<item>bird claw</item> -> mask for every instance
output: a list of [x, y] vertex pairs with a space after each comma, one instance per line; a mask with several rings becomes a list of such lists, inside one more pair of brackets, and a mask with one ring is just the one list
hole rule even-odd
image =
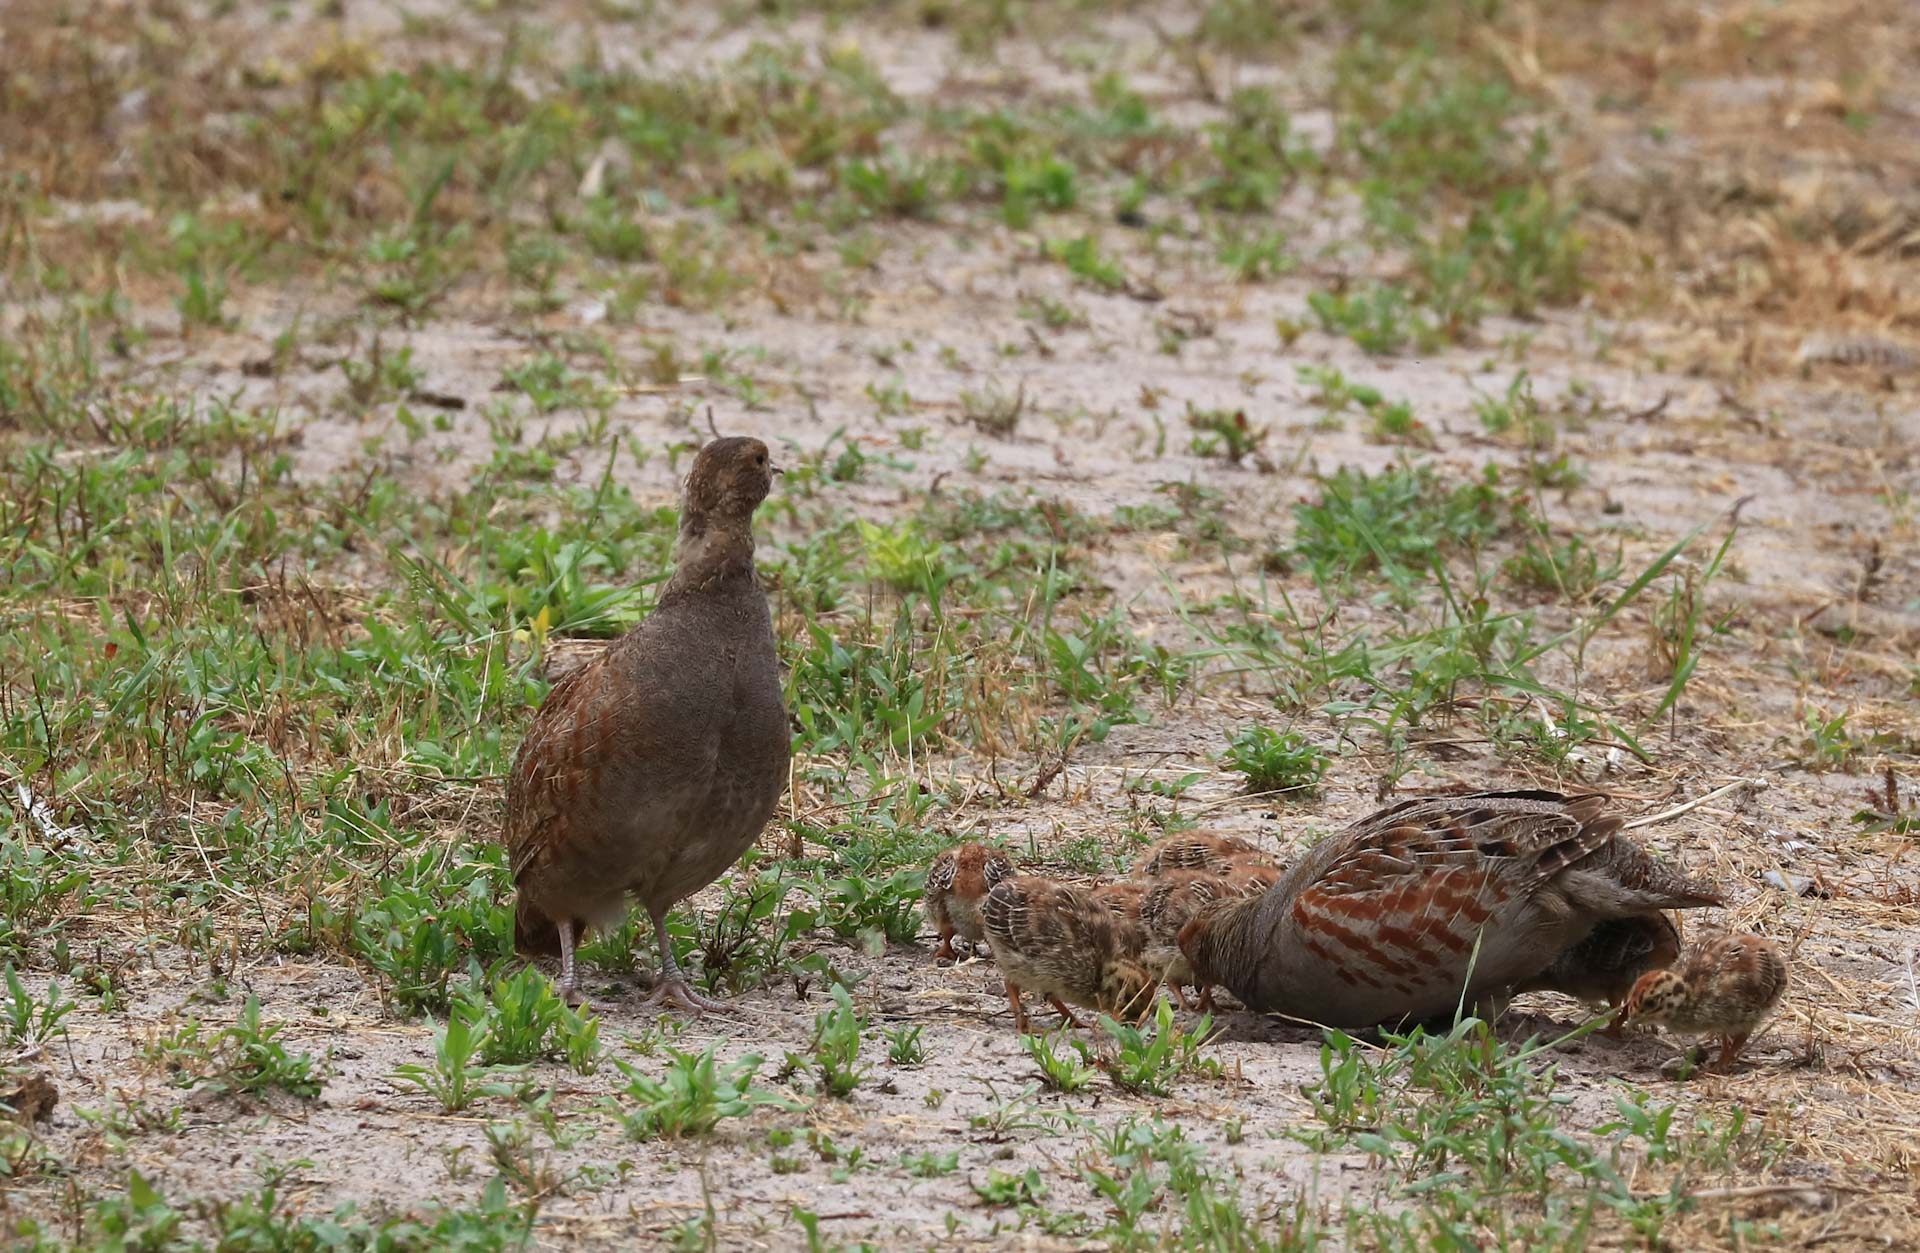
[[704, 995], [693, 990], [682, 977], [668, 977], [662, 979], [643, 1002], [643, 1006], [670, 1006], [686, 1012], [697, 1014], [706, 1012], [733, 1013], [735, 1008], [727, 1003]]

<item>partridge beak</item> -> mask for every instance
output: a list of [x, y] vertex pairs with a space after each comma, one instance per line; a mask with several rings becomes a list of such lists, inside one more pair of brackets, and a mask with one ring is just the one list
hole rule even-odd
[[778, 465], [770, 465], [769, 470], [770, 474], [776, 476], [784, 475], [786, 472], [785, 468]]

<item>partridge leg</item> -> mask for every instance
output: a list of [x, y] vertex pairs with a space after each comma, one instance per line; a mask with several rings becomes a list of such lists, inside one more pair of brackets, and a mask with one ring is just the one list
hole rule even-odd
[[1746, 1042], [1747, 1036], [1723, 1036], [1721, 1053], [1709, 1069], [1724, 1073], [1729, 1071]]
[[1049, 1002], [1062, 1016], [1068, 1024], [1076, 1028], [1083, 1028], [1087, 1025], [1074, 1015], [1071, 1009], [1056, 996], [1049, 996]]
[[946, 962], [952, 962], [957, 959], [953, 943], [955, 932], [949, 924], [941, 924], [938, 932], [940, 942], [934, 953], [935, 963]]
[[561, 951], [561, 977], [560, 992], [566, 1004], [577, 1007], [585, 1003], [586, 998], [576, 990], [575, 935], [572, 918], [563, 918], [556, 923]]
[[1214, 988], [1212, 984], [1205, 984], [1200, 987], [1198, 996], [1196, 1000], [1196, 1006], [1199, 1011], [1206, 1013], [1213, 1013], [1216, 1009], [1216, 1003], [1214, 999]]
[[665, 926], [666, 908], [649, 909], [661, 958], [659, 977], [652, 992], [642, 1004], [647, 1005], [669, 1005], [692, 1013], [709, 1012], [733, 1012], [732, 1007], [724, 1002], [700, 994], [690, 987], [675, 958], [670, 937]]
[[1610, 1002], [1609, 1006], [1613, 1016], [1608, 1026], [1602, 1029], [1601, 1034], [1611, 1039], [1617, 1040], [1624, 1037], [1626, 1022], [1626, 1017], [1617, 1003]]
[[1019, 987], [1009, 979], [1005, 985], [1007, 994], [1011, 1008], [1014, 1014], [1017, 1031], [1022, 1034], [1027, 1034], [1029, 1026], [1029, 1021], [1027, 1013], [1021, 1001]]
[[1194, 1005], [1189, 1000], [1182, 985], [1178, 983], [1171, 983], [1170, 986], [1179, 1008], [1184, 1011], [1193, 1009]]

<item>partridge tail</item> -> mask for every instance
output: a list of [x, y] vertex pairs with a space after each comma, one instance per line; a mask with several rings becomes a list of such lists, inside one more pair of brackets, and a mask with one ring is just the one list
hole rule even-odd
[[1638, 910], [1680, 909], [1726, 905], [1726, 897], [1714, 883], [1690, 875], [1672, 864], [1655, 858], [1627, 836], [1615, 836], [1595, 860], [1603, 863], [1614, 884]]
[[524, 957], [556, 956], [560, 955], [559, 931], [553, 920], [532, 907], [522, 895], [515, 900], [514, 916], [515, 948]]

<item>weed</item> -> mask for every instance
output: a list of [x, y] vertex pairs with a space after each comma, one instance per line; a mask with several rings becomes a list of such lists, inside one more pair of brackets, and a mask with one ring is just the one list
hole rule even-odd
[[1245, 776], [1247, 791], [1261, 794], [1311, 792], [1325, 775], [1329, 764], [1326, 754], [1299, 733], [1255, 725], [1236, 731], [1223, 758], [1227, 767]]
[[1171, 1000], [1159, 997], [1151, 1025], [1140, 1027], [1124, 1024], [1102, 1014], [1100, 1023], [1113, 1041], [1112, 1053], [1100, 1062], [1116, 1086], [1131, 1093], [1162, 1096], [1170, 1095], [1174, 1082], [1189, 1072], [1217, 1076], [1220, 1072], [1219, 1062], [1199, 1054], [1213, 1034], [1212, 1016], [1205, 1014], [1188, 1029], [1177, 1025]]
[[1074, 238], [1049, 242], [1045, 248], [1047, 256], [1063, 265], [1078, 278], [1091, 285], [1107, 291], [1122, 291], [1129, 286], [1125, 272], [1120, 263], [1102, 251], [1098, 242], [1092, 235], [1082, 235]]
[[1358, 294], [1315, 292], [1308, 297], [1309, 306], [1325, 331], [1344, 336], [1369, 353], [1394, 354], [1409, 346], [1429, 351], [1440, 343], [1439, 329], [1414, 307], [1401, 287], [1377, 283]]
[[909, 1174], [919, 1178], [935, 1178], [954, 1173], [958, 1168], [959, 1150], [929, 1151], [903, 1156], [901, 1166]]
[[526, 964], [515, 973], [468, 985], [453, 1005], [453, 1016], [465, 1017], [480, 1034], [480, 1057], [485, 1066], [517, 1065], [550, 1058], [564, 1060], [578, 1073], [591, 1074], [599, 1062], [598, 1018], [565, 1004], [550, 981], [536, 968]]
[[395, 1068], [395, 1080], [420, 1089], [435, 1099], [446, 1113], [461, 1112], [481, 1097], [505, 1095], [510, 1089], [506, 1085], [487, 1082], [491, 1075], [517, 1072], [520, 1068], [477, 1063], [487, 1032], [463, 1014], [456, 1013], [434, 1034], [434, 1064], [405, 1063]]
[[1192, 451], [1199, 456], [1219, 456], [1236, 465], [1249, 455], [1257, 452], [1267, 436], [1265, 428], [1254, 426], [1243, 410], [1199, 410], [1189, 406], [1187, 413], [1187, 423], [1195, 432], [1192, 442]]
[[[1098, 1072], [1094, 1065], [1091, 1046], [1074, 1036], [1057, 1034], [1048, 1036], [1025, 1035], [1020, 1038], [1022, 1046], [1039, 1067], [1041, 1080], [1048, 1088], [1070, 1094], [1078, 1092], [1090, 1086]], [[1056, 1043], [1066, 1043], [1068, 1050], [1056, 1049]]]
[[147, 1050], [148, 1057], [166, 1068], [180, 1087], [206, 1086], [216, 1091], [233, 1094], [259, 1094], [275, 1088], [306, 1099], [318, 1096], [323, 1083], [323, 1068], [308, 1054], [290, 1052], [278, 1038], [284, 1030], [283, 1025], [262, 1023], [259, 999], [248, 997], [235, 1024], [208, 1035], [196, 1019], [155, 1041]]
[[723, 1119], [745, 1117], [760, 1108], [795, 1109], [796, 1103], [789, 1097], [753, 1083], [764, 1059], [752, 1053], [722, 1065], [716, 1060], [714, 1044], [696, 1055], [668, 1046], [665, 1073], [657, 1079], [616, 1058], [614, 1064], [626, 1081], [619, 1094], [623, 1100], [609, 1100], [603, 1107], [634, 1140], [673, 1139], [707, 1135]]
[[63, 999], [58, 982], [50, 983], [47, 996], [44, 1001], [34, 997], [9, 961], [4, 968], [7, 999], [4, 1009], [5, 1043], [18, 1047], [36, 1044], [65, 1033], [60, 1021], [74, 1009], [74, 1002]]
[[812, 1066], [821, 1089], [833, 1096], [844, 1099], [866, 1078], [869, 1069], [858, 1065], [866, 1019], [855, 1011], [846, 987], [836, 984], [831, 991], [834, 1004], [816, 1016], [812, 1036]]
[[1013, 394], [1009, 395], [996, 384], [991, 384], [983, 391], [962, 391], [960, 398], [961, 411], [965, 420], [984, 433], [999, 438], [1009, 438], [1015, 431], [1026, 406], [1024, 383], [1019, 384]]
[[888, 1044], [888, 1059], [893, 1065], [907, 1067], [922, 1065], [926, 1059], [926, 1051], [921, 1039], [923, 1028], [919, 1026], [903, 1026], [890, 1029], [887, 1034]]
[[1001, 1207], [1039, 1204], [1049, 1192], [1036, 1168], [1030, 1167], [1020, 1175], [990, 1168], [986, 1180], [972, 1183], [975, 1194], [987, 1205]]

